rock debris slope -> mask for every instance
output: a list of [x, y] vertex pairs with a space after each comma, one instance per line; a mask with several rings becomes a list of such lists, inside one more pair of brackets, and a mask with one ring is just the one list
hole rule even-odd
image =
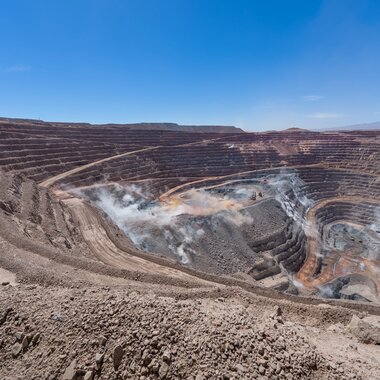
[[[324, 306], [315, 311], [309, 307], [284, 303], [279, 306], [262, 298], [253, 297], [237, 291], [233, 296], [220, 291], [214, 297], [204, 296], [177, 297], [122, 289], [90, 287], [85, 289], [71, 288], [41, 288], [37, 285], [7, 286], [2, 288], [0, 304], [4, 313], [1, 322], [1, 348], [2, 378], [13, 379], [243, 379], [377, 379], [380, 346], [368, 346], [353, 339], [349, 330], [342, 327], [349, 319], [349, 313], [345, 310]], [[324, 350], [327, 334], [333, 341], [328, 350]]]

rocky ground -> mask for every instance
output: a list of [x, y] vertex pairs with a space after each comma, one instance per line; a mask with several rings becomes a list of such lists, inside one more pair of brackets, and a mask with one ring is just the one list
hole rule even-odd
[[35, 284], [17, 284], [4, 281], [0, 289], [0, 376], [2, 380], [47, 379], [81, 380], [100, 379], [205, 379], [380, 379], [380, 348], [375, 324], [364, 324], [365, 315], [345, 309], [322, 304], [318, 306], [297, 305], [284, 301], [273, 301], [235, 289], [221, 289], [213, 295], [176, 294], [166, 295], [154, 288], [141, 291], [123, 286], [108, 287], [100, 286], [45, 287]]

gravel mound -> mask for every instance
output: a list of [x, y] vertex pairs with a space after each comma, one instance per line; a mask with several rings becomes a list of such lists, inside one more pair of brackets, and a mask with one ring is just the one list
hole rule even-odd
[[331, 363], [310, 341], [300, 334], [295, 324], [289, 321], [280, 308], [271, 306], [264, 310], [253, 305], [226, 298], [177, 300], [173, 297], [164, 297], [149, 293], [141, 294], [120, 289], [92, 287], [87, 289], [45, 288], [35, 285], [20, 285], [16, 287], [8, 285], [1, 287], [0, 300], [0, 345], [1, 379], [46, 379], [85, 380], [96, 379], [191, 379], [195, 380], [210, 379], [360, 379], [360, 374], [354, 373], [343, 364]]

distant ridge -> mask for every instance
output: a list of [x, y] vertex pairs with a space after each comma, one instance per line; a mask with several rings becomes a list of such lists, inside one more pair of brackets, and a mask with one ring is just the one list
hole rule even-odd
[[321, 129], [314, 129], [314, 131], [320, 131], [318, 132], [329, 131], [342, 131], [361, 130], [380, 130], [380, 122], [374, 122], [372, 123], [357, 124], [351, 125], [338, 127], [334, 127]]
[[286, 128], [288, 129], [281, 130], [281, 132], [287, 132], [285, 133], [292, 132], [310, 132], [310, 130], [304, 128], [292, 127], [290, 128]]
[[232, 126], [204, 125], [181, 125], [174, 123], [165, 123], [167, 122], [159, 123], [146, 123], [148, 122], [141, 123], [119, 124], [115, 123], [97, 124], [70, 122], [47, 122], [42, 120], [0, 117], [0, 123], [7, 123], [17, 125], [25, 125], [52, 126], [79, 127], [123, 127], [130, 130], [156, 130], [177, 131], [205, 133], [245, 133], [242, 129]]

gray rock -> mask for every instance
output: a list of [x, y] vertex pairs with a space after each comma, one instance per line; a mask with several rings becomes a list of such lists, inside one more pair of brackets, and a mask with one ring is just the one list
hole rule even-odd
[[153, 373], [158, 374], [160, 366], [156, 359], [153, 359], [151, 363], [149, 364], [148, 369]]
[[276, 320], [282, 316], [282, 311], [280, 307], [276, 305], [274, 308], [274, 311], [270, 314], [270, 318], [274, 319]]
[[159, 368], [159, 372], [158, 372], [160, 379], [164, 379], [166, 378], [169, 371], [169, 367], [167, 363], [163, 362]]
[[93, 380], [94, 378], [94, 372], [91, 370], [90, 370], [86, 372], [84, 376], [83, 380]]
[[142, 351], [139, 349], [138, 348], [135, 352], [134, 357], [134, 359], [139, 360], [142, 358]]
[[117, 370], [119, 367], [121, 363], [124, 353], [124, 352], [123, 348], [119, 345], [118, 345], [114, 348], [112, 357], [113, 359], [113, 365], [115, 370]]
[[23, 349], [21, 344], [19, 343], [17, 343], [13, 345], [12, 350], [12, 357], [15, 358], [19, 356]]
[[97, 353], [95, 357], [95, 360], [97, 364], [102, 364], [104, 359], [105, 354], [103, 353]]
[[18, 342], [22, 342], [22, 339], [23, 341], [25, 335], [23, 334], [25, 333], [20, 332], [16, 332], [15, 335], [15, 337]]
[[32, 344], [35, 345], [39, 342], [40, 338], [40, 333], [36, 333], [36, 335], [35, 333], [32, 339]]
[[25, 336], [22, 341], [21, 346], [22, 344], [22, 349], [24, 352], [27, 348], [29, 344], [29, 342], [28, 337]]
[[60, 322], [64, 322], [65, 320], [65, 318], [63, 316], [59, 315], [53, 315], [51, 318], [52, 320]]
[[282, 316], [282, 310], [277, 304], [274, 309], [274, 315], [277, 316]]
[[368, 343], [376, 344], [380, 344], [380, 317], [376, 316], [369, 316], [361, 319], [354, 315], [351, 320], [350, 325], [349, 323], [349, 328], [352, 334], [355, 335], [360, 342], [370, 344]]
[[165, 350], [162, 356], [162, 358], [165, 362], [169, 363], [171, 359], [171, 355], [170, 351], [166, 350], [166, 352]]
[[77, 374], [77, 369], [76, 371], [77, 363], [76, 359], [74, 359], [66, 369], [63, 375], [62, 380], [76, 380]]
[[142, 359], [145, 366], [148, 366], [152, 360], [152, 358], [147, 349], [145, 349], [142, 355], [141, 359]]
[[107, 342], [107, 338], [103, 336], [100, 336], [99, 339], [99, 343], [101, 346], [105, 346]]

